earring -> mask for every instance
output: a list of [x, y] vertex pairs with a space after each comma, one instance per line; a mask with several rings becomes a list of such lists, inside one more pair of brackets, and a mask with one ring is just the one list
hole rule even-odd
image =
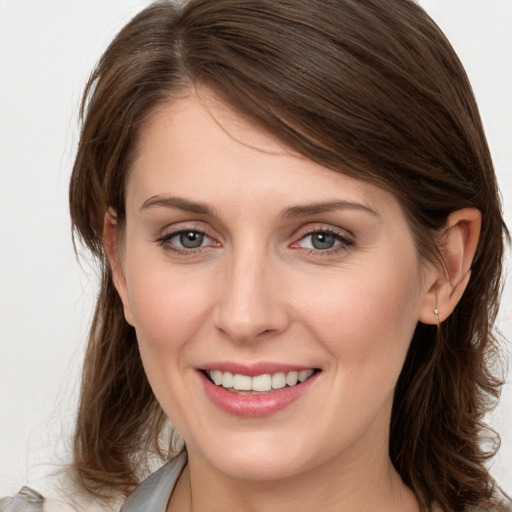
[[438, 327], [440, 326], [439, 315], [439, 311], [436, 305], [436, 308], [434, 310], [434, 314], [436, 322]]
[[435, 290], [435, 304], [434, 315], [436, 323], [438, 328], [440, 327], [439, 314], [438, 304], [437, 287]]

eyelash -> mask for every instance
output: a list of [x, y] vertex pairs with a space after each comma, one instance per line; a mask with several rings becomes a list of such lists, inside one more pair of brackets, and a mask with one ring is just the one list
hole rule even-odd
[[313, 236], [311, 235], [324, 234], [332, 237], [339, 243], [333, 247], [325, 249], [303, 248], [303, 249], [308, 255], [333, 256], [345, 251], [349, 248], [355, 245], [355, 240], [346, 234], [342, 234], [334, 229], [324, 228], [314, 228], [302, 234], [298, 242], [294, 242], [293, 247], [307, 238]]
[[155, 241], [167, 251], [171, 251], [180, 255], [190, 256], [196, 254], [201, 251], [207, 248], [207, 246], [202, 246], [195, 248], [188, 248], [180, 247], [175, 244], [170, 242], [174, 238], [183, 234], [192, 233], [200, 235], [209, 239], [213, 241], [213, 238], [208, 235], [204, 230], [194, 227], [186, 228], [186, 227], [158, 237]]
[[[322, 256], [334, 256], [342, 252], [355, 245], [355, 240], [349, 236], [340, 233], [334, 229], [322, 228], [324, 229], [314, 228], [302, 234], [297, 242], [295, 242], [290, 246], [295, 249], [302, 249], [307, 255]], [[183, 234], [190, 233], [194, 233], [205, 237], [218, 244], [204, 230], [194, 227], [177, 230], [159, 237], [155, 241], [167, 251], [171, 251], [180, 255], [191, 256], [207, 248], [209, 246], [200, 246], [196, 248], [186, 248], [180, 247], [170, 242], [174, 238]], [[334, 238], [337, 243], [334, 247], [324, 249], [304, 248], [297, 245], [312, 235], [324, 234]]]

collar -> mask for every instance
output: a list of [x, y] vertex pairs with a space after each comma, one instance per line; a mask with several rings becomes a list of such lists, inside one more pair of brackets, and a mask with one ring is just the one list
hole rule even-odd
[[187, 453], [183, 452], [152, 474], [137, 487], [121, 508], [120, 512], [166, 512], [168, 503], [177, 481], [181, 473], [187, 462]]

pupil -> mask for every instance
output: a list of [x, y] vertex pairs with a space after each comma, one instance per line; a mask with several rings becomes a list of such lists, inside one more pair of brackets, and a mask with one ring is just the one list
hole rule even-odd
[[335, 243], [335, 239], [332, 235], [325, 233], [315, 233], [312, 238], [312, 244], [315, 249], [329, 249], [333, 247]]
[[201, 233], [193, 232], [188, 232], [180, 234], [180, 242], [183, 247], [188, 248], [196, 248], [201, 246], [203, 241], [204, 237]]

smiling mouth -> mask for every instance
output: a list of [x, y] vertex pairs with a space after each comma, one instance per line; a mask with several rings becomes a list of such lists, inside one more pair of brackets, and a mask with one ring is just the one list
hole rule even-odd
[[252, 394], [265, 393], [289, 387], [294, 387], [303, 383], [320, 370], [316, 369], [307, 369], [298, 371], [281, 372], [251, 376], [240, 374], [235, 374], [218, 370], [205, 370], [204, 373], [210, 382], [231, 392], [242, 394]]

